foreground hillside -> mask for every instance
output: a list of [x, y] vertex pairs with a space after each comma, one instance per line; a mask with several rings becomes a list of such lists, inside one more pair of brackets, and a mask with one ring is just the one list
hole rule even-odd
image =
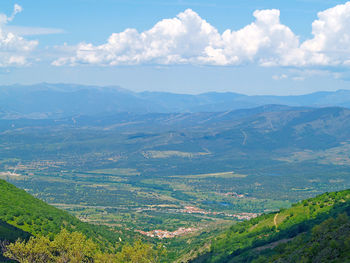
[[[233, 225], [230, 229], [218, 236], [211, 244], [210, 251], [197, 257], [193, 262], [319, 262], [348, 262], [350, 258], [350, 220], [348, 216], [350, 212], [350, 190], [328, 193], [299, 202], [288, 209], [282, 209], [276, 213], [265, 214], [254, 219]], [[55, 262], [56, 252], [56, 243], [63, 238], [69, 240], [82, 240], [83, 244], [94, 253], [94, 258], [103, 258], [95, 262], [108, 262], [108, 259], [112, 254], [101, 254], [104, 249], [109, 248], [112, 243], [117, 243], [121, 234], [113, 233], [107, 228], [83, 223], [67, 213], [53, 207], [31, 196], [25, 192], [0, 179], [0, 241], [6, 240], [12, 242], [18, 239], [27, 240], [32, 236], [31, 243], [15, 243], [6, 255], [13, 255], [14, 260], [25, 251], [30, 256], [34, 255], [29, 248], [43, 240], [47, 247], [46, 256], [53, 257], [50, 262]], [[163, 254], [162, 248], [158, 247], [158, 251], [153, 251], [151, 246], [136, 243], [135, 247], [128, 246], [120, 252], [113, 254], [113, 262], [139, 262], [125, 259], [121, 261], [117, 258], [139, 254], [143, 259], [142, 253], [150, 253], [156, 257]], [[93, 249], [94, 244], [87, 240], [82, 234], [94, 241], [102, 251]], [[33, 238], [44, 235], [47, 239]], [[69, 232], [78, 233], [69, 236]], [[61, 231], [64, 227], [68, 232]], [[0, 261], [4, 258], [0, 257]]]
[[0, 262], [8, 261], [10, 259], [20, 262], [33, 263], [43, 262], [47, 263], [64, 262], [94, 262], [98, 263], [115, 262], [160, 262], [166, 253], [162, 245], [155, 250], [152, 244], [142, 243], [138, 237], [134, 234], [130, 237], [127, 230], [119, 231], [102, 226], [93, 225], [82, 222], [71, 215], [31, 196], [23, 190], [19, 189], [3, 180], [0, 180]]
[[[14, 242], [18, 239], [22, 239], [25, 240], [29, 238], [30, 236], [30, 234], [5, 222], [1, 220], [0, 221], [0, 242], [6, 241], [10, 242]], [[2, 255], [1, 250], [0, 252], [0, 262], [2, 262], [6, 260]]]
[[252, 220], [234, 225], [226, 232], [220, 236], [212, 243], [210, 252], [199, 257], [192, 262], [311, 262], [349, 262], [350, 258], [350, 220], [348, 216], [350, 213], [350, 190], [340, 192], [326, 193], [315, 198], [308, 199], [298, 203], [287, 209], [282, 209], [278, 213], [274, 213], [263, 215]]
[[124, 234], [111, 232], [107, 227], [97, 226], [84, 223], [66, 212], [49, 205], [42, 201], [33, 197], [23, 190], [19, 189], [3, 180], [0, 180], [0, 240], [4, 240], [15, 241], [18, 237], [22, 238], [26, 238], [33, 234], [34, 236], [41, 235], [52, 238], [61, 231], [61, 228], [65, 228], [72, 231], [72, 230], [80, 232], [89, 237], [101, 245], [104, 245], [117, 242], [121, 236], [124, 238]]

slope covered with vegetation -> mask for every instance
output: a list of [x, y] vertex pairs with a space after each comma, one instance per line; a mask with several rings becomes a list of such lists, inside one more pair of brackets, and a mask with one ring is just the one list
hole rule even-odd
[[[12, 241], [18, 237], [29, 237], [28, 233], [35, 236], [39, 235], [46, 236], [52, 239], [57, 234], [64, 228], [70, 231], [77, 231], [82, 233], [96, 242], [101, 245], [113, 244], [119, 241], [121, 236], [124, 238], [126, 234], [112, 232], [108, 227], [93, 225], [82, 222], [73, 216], [66, 212], [56, 208], [32, 196], [23, 190], [19, 189], [3, 180], [0, 180], [0, 239], [4, 239]], [[9, 231], [10, 225], [16, 228], [18, 232]]]
[[[160, 244], [155, 251], [152, 244], [145, 244], [140, 241], [134, 242], [137, 238], [134, 233], [131, 239], [126, 230], [120, 233], [104, 226], [93, 225], [82, 222], [73, 216], [42, 201], [32, 196], [23, 190], [19, 189], [3, 180], [0, 180], [0, 262], [6, 261], [10, 259], [20, 262], [32, 263], [46, 262], [151, 262], [160, 262], [165, 254], [165, 250]], [[132, 240], [133, 245], [128, 244]]]
[[[27, 239], [30, 237], [30, 234], [5, 222], [1, 220], [0, 221], [0, 244], [3, 242], [7, 241], [8, 242], [14, 242], [18, 239], [26, 240]], [[1, 251], [0, 252], [0, 262], [2, 262], [6, 260], [7, 259], [3, 257]]]
[[320, 224], [313, 227], [311, 231], [302, 234], [298, 236], [289, 243], [279, 245], [276, 249], [270, 252], [268, 251], [253, 262], [257, 262], [295, 262], [350, 262], [350, 221], [349, 217], [345, 212], [336, 218], [331, 217]]
[[19, 238], [24, 239], [26, 239], [30, 237], [30, 234], [5, 222], [1, 220], [0, 221], [0, 241], [5, 241], [3, 240], [12, 241], [10, 242], [15, 241]]
[[221, 235], [212, 243], [210, 251], [194, 260], [194, 262], [339, 262], [350, 261], [350, 221], [348, 216], [350, 213], [350, 190], [336, 192], [326, 193], [317, 197], [305, 200], [298, 203], [287, 209], [283, 209], [276, 213], [266, 214], [249, 221], [234, 225], [226, 232]]
[[36, 237], [32, 236], [28, 241], [17, 240], [15, 243], [5, 244], [1, 247], [6, 257], [20, 263], [60, 263], [64, 262], [79, 263], [85, 262], [96, 263], [156, 263], [164, 262], [164, 257], [166, 254], [164, 247], [160, 245], [155, 250], [151, 244], [145, 244], [139, 241], [136, 242], [132, 245], [127, 244], [122, 247], [117, 246], [102, 250], [99, 246], [79, 232], [69, 232], [64, 229], [51, 240], [47, 237], [40, 236]]

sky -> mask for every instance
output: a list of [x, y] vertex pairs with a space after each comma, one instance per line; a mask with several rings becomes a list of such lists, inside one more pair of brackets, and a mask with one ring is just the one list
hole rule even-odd
[[176, 1], [158, 0], [16, 0], [2, 0], [0, 4], [0, 85], [21, 84], [33, 84], [42, 82], [59, 83], [72, 83], [105, 86], [118, 86], [135, 91], [160, 91], [195, 94], [212, 91], [223, 92], [229, 91], [247, 94], [269, 94], [282, 95], [303, 94], [319, 91], [331, 91], [341, 89], [350, 89], [350, 2], [333, 0], [215, 0], [180, 0]]

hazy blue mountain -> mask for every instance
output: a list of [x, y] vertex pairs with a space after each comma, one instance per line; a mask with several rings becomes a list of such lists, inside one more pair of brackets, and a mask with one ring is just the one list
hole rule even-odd
[[198, 112], [221, 112], [255, 107], [270, 104], [276, 104], [294, 106], [301, 106], [320, 107], [331, 106], [350, 107], [350, 91], [346, 90], [341, 90], [334, 92], [319, 92], [306, 95], [294, 96], [249, 96], [230, 92], [222, 93], [213, 92], [196, 95], [167, 93], [165, 92], [143, 92], [137, 93], [123, 89], [119, 87], [108, 87], [86, 86], [70, 84], [55, 84], [41, 83], [36, 85], [26, 86], [20, 85], [4, 86], [0, 87], [0, 116], [3, 118], [14, 118], [21, 117], [36, 118], [61, 117], [79, 115], [95, 115], [103, 113], [129, 112], [138, 113], [148, 113], [152, 112], [165, 113], [175, 112], [182, 113], [189, 112], [193, 113]]

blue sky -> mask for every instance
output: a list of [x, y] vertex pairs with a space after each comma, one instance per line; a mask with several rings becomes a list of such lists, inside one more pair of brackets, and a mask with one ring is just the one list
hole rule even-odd
[[350, 89], [350, 3], [345, 1], [311, 0], [287, 1], [238, 0], [232, 1], [187, 0], [179, 1], [143, 0], [59, 0], [41, 1], [24, 0], [12, 1], [0, 1], [0, 84], [51, 82], [64, 82], [103, 85], [118, 85], [134, 91], [151, 90], [187, 93], [198, 93], [210, 91], [229, 91], [250, 94], [300, 94], [323, 90]]

